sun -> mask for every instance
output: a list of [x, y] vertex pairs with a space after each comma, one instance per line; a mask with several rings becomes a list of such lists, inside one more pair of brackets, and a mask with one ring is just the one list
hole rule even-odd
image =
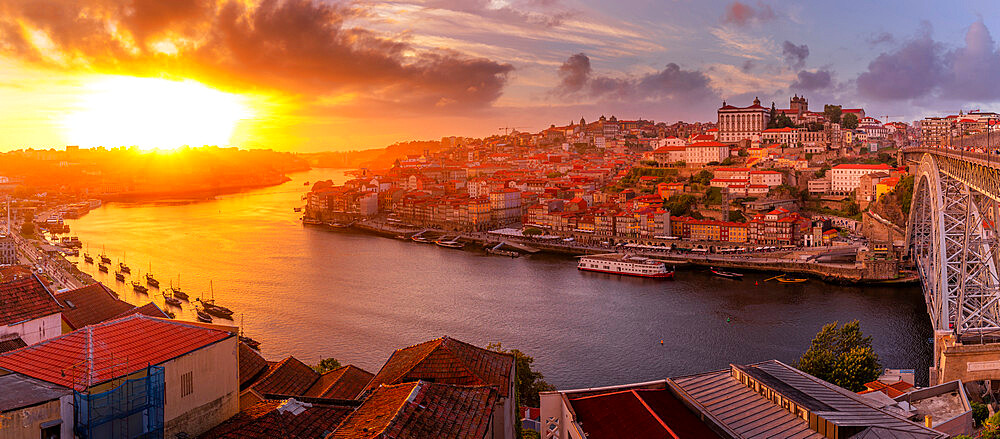
[[78, 110], [68, 115], [64, 124], [69, 143], [86, 147], [106, 146], [111, 147], [135, 145], [143, 149], [171, 149], [183, 146], [228, 145], [238, 122], [253, 116], [245, 97], [216, 90], [192, 80], [176, 81], [163, 79], [120, 76], [103, 76], [89, 83], [79, 102]]

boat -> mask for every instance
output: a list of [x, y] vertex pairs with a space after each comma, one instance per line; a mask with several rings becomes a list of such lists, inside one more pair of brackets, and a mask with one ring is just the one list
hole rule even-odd
[[458, 237], [458, 236], [450, 240], [443, 236], [441, 239], [434, 241], [435, 244], [442, 247], [459, 249], [463, 248], [465, 244], [461, 242], [457, 241]]
[[88, 253], [84, 253], [84, 262], [89, 264], [93, 264], [94, 263], [94, 259]]
[[64, 250], [64, 253], [69, 256], [77, 256], [79, 255], [79, 251], [77, 249], [73, 248], [69, 248], [69, 249]]
[[320, 220], [309, 218], [303, 218], [302, 222], [306, 225], [323, 225], [324, 223]]
[[717, 276], [732, 279], [741, 280], [744, 275], [740, 273], [730, 272], [714, 269], [714, 267], [710, 267], [711, 273]]
[[169, 310], [163, 310], [166, 315], [171, 319], [175, 319], [176, 318], [176, 314], [173, 312]]
[[411, 237], [410, 239], [415, 242], [422, 243], [431, 243], [435, 242], [418, 234]]
[[205, 312], [201, 310], [196, 310], [197, 320], [206, 323], [212, 323], [213, 320], [211, 316]]
[[148, 292], [148, 288], [135, 281], [132, 281], [131, 283], [134, 291], [141, 293], [146, 293]]
[[111, 263], [111, 259], [106, 255], [102, 253], [103, 254], [99, 255], [100, 259], [102, 264], [109, 264]]
[[225, 307], [214, 304], [214, 299], [204, 300], [200, 299], [195, 299], [200, 301], [203, 307], [204, 311], [214, 316], [229, 319], [233, 315], [233, 311]]
[[115, 277], [117, 281], [123, 282], [125, 281], [125, 277], [123, 273], [119, 271], [116, 271], [115, 276]]
[[181, 306], [181, 302], [180, 300], [173, 297], [168, 296], [165, 294], [163, 295], [165, 303], [171, 305], [179, 307]]
[[503, 256], [507, 256], [512, 258], [516, 258], [522, 255], [518, 252], [496, 248], [490, 248], [486, 251], [491, 254]]
[[109, 271], [108, 265], [100, 264], [99, 263], [98, 270], [103, 273], [108, 273]]
[[587, 271], [632, 276], [665, 279], [674, 279], [674, 270], [668, 270], [664, 262], [644, 257], [615, 253], [581, 256], [578, 265], [578, 270]]
[[188, 300], [189, 296], [185, 293], [178, 287], [171, 287], [169, 291], [172, 295], [172, 296], [182, 300]]
[[309, 184], [309, 181], [305, 181], [303, 185], [306, 186], [310, 185]]
[[300, 207], [296, 207], [292, 209], [294, 210], [292, 211], [297, 212], [301, 212], [302, 208]]
[[123, 273], [131, 273], [130, 267], [127, 266], [124, 262], [120, 262], [119, 265], [119, 271], [121, 271]]
[[260, 347], [260, 342], [251, 338], [246, 336], [240, 335], [238, 337], [239, 341], [243, 342], [249, 347], [258, 351]]
[[145, 274], [146, 283], [149, 285], [155, 287], [159, 288], [159, 281], [154, 278], [150, 273]]
[[783, 283], [800, 283], [805, 282], [809, 279], [803, 278], [786, 278], [782, 277], [777, 277], [776, 280]]

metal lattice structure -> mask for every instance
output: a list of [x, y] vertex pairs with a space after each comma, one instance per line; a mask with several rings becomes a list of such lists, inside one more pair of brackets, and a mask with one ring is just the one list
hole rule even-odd
[[907, 234], [907, 248], [920, 274], [927, 307], [935, 330], [949, 332], [964, 340], [971, 341], [1000, 336], [1000, 281], [996, 238], [998, 183], [1000, 179], [1000, 170], [972, 157], [966, 158], [947, 151], [926, 150], [919, 157], [919, 166], [915, 176], [914, 189]]
[[93, 392], [89, 390], [74, 391], [75, 433], [81, 439], [107, 438], [112, 439], [162, 439], [164, 426], [164, 368], [160, 366], [148, 366], [144, 377], [127, 379], [117, 386], [103, 392]]

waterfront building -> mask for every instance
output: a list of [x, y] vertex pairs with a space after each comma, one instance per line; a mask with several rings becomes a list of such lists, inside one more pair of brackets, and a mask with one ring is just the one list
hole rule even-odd
[[10, 342], [16, 338], [27, 345], [32, 345], [52, 338], [62, 334], [61, 313], [61, 307], [55, 297], [43, 281], [35, 273], [28, 276], [23, 276], [0, 284], [0, 339]]
[[769, 116], [769, 110], [760, 105], [760, 100], [755, 98], [752, 105], [747, 107], [737, 107], [729, 105], [723, 100], [723, 106], [718, 109], [718, 141], [731, 143], [746, 140], [753, 142], [759, 142], [761, 138], [761, 133], [766, 127]]
[[[0, 369], [29, 376], [43, 381], [74, 389], [78, 404], [87, 404], [88, 410], [81, 410], [74, 423], [78, 432], [86, 432], [86, 437], [109, 437], [111, 431], [128, 431], [130, 437], [146, 434], [170, 438], [183, 432], [194, 437], [238, 413], [238, 369], [236, 329], [215, 325], [208, 326], [157, 318], [137, 314], [91, 326], [53, 338], [45, 342], [0, 355]], [[116, 401], [129, 404], [108, 405]]]
[[867, 164], [842, 164], [834, 166], [830, 171], [831, 179], [831, 192], [840, 195], [846, 195], [854, 191], [859, 186], [861, 177], [868, 174], [880, 172], [887, 172], [894, 168], [885, 163], [873, 165]]
[[765, 214], [759, 214], [749, 221], [748, 234], [748, 241], [753, 244], [764, 245], [776, 245], [780, 246], [797, 245], [803, 242], [803, 237], [808, 231], [810, 222], [798, 214], [783, 208], [777, 208]]

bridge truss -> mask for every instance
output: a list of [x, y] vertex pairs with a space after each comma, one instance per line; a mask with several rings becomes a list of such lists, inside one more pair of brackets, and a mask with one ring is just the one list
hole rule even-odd
[[998, 217], [997, 194], [995, 190], [1000, 170], [986, 168], [954, 158], [922, 153], [916, 174], [907, 235], [907, 248], [920, 273], [929, 315], [935, 330], [951, 332], [966, 342], [996, 340], [1000, 335], [1000, 277], [997, 270], [998, 256], [996, 225]]

